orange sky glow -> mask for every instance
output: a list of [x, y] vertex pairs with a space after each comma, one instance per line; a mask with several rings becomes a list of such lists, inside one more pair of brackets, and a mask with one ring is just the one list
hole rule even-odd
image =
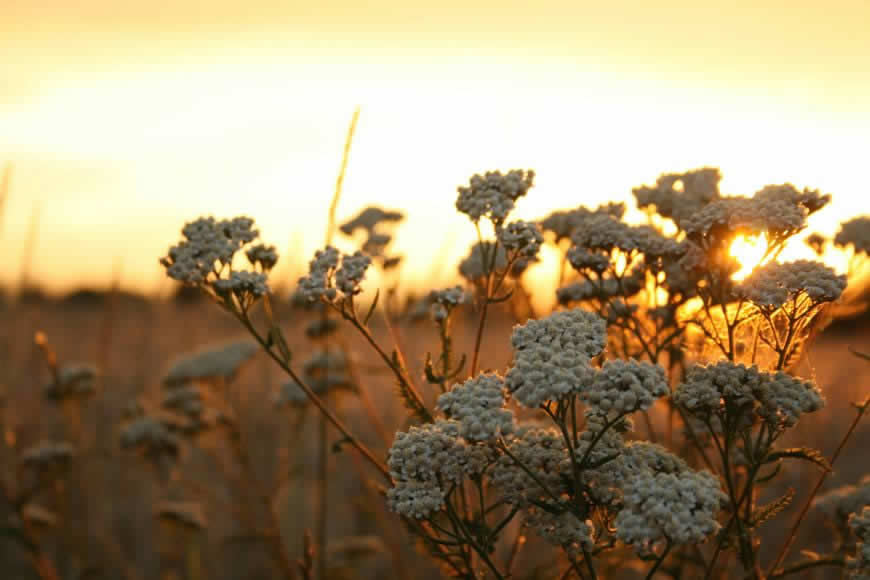
[[[449, 283], [450, 269], [432, 272], [433, 264], [456, 261], [475, 233], [469, 222], [453, 210], [457, 187], [473, 173], [492, 169], [535, 168], [538, 184], [518, 206], [518, 217], [537, 218], [554, 209], [613, 200], [631, 201], [631, 187], [653, 182], [659, 173], [712, 165], [722, 168], [724, 193], [749, 194], [767, 184], [787, 181], [833, 193], [834, 203], [813, 219], [812, 228], [831, 234], [847, 217], [870, 212], [867, 158], [870, 144], [870, 3], [859, 1], [608, 2], [560, 1], [407, 2], [403, 0], [291, 2], [272, 0], [158, 0], [145, 3], [120, 0], [6, 0], [0, 24], [0, 164], [13, 164], [11, 187], [0, 227], [6, 258], [0, 283], [17, 284], [32, 217], [39, 215], [30, 278], [58, 291], [82, 284], [106, 286], [118, 264], [123, 287], [153, 291], [165, 285], [157, 260], [176, 239], [182, 222], [206, 213], [224, 217], [245, 213], [257, 219], [265, 241], [276, 244], [298, 269], [323, 241], [327, 211], [349, 119], [356, 105], [362, 109], [338, 216], [348, 217], [369, 203], [407, 210], [408, 219], [398, 232], [397, 245], [407, 257], [404, 280]], [[277, 275], [299, 274], [287, 265]]]

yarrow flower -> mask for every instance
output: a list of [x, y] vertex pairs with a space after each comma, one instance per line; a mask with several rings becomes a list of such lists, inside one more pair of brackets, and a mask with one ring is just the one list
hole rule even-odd
[[375, 232], [378, 226], [383, 223], [391, 223], [398, 222], [404, 219], [404, 215], [398, 211], [387, 210], [374, 206], [369, 206], [364, 209], [352, 219], [346, 222], [340, 226], [340, 230], [347, 235], [351, 235], [357, 230], [362, 229], [370, 233]]
[[865, 505], [860, 512], [857, 511], [849, 517], [848, 523], [853, 533], [858, 540], [856, 547], [855, 557], [847, 559], [847, 568], [849, 571], [849, 578], [856, 580], [865, 580], [870, 577], [870, 505]]
[[595, 543], [593, 520], [581, 520], [575, 515], [568, 511], [557, 514], [551, 513], [538, 507], [528, 507], [525, 512], [525, 522], [537, 535], [552, 545], [564, 548], [566, 552], [576, 557], [582, 555], [584, 550], [589, 550]]
[[505, 400], [504, 394], [505, 390], [504, 380], [498, 375], [494, 374], [481, 374], [454, 387], [449, 391], [439, 396], [437, 406], [449, 417], [460, 422], [460, 435], [470, 441], [479, 441], [490, 440], [512, 432], [514, 427], [513, 412], [504, 408]]
[[531, 500], [548, 497], [542, 483], [555, 493], [562, 493], [571, 472], [570, 457], [561, 434], [554, 429], [526, 426], [520, 426], [512, 436], [506, 438], [506, 444], [510, 454], [500, 456], [494, 465], [490, 475], [492, 483], [500, 489], [506, 500], [512, 503], [525, 506]]
[[514, 365], [506, 374], [506, 383], [513, 396], [523, 405], [534, 408], [549, 400], [557, 400], [573, 392], [579, 392], [591, 381], [593, 370], [589, 363], [590, 359], [602, 352], [606, 344], [606, 328], [604, 320], [594, 313], [578, 309], [555, 313], [543, 319], [530, 321], [514, 328], [511, 340], [515, 353]]
[[28, 466], [41, 471], [60, 470], [68, 467], [75, 453], [72, 445], [66, 442], [44, 441], [26, 449], [22, 455], [21, 460], [24, 465]]
[[214, 379], [231, 380], [243, 365], [253, 357], [259, 350], [259, 346], [252, 340], [240, 340], [221, 344], [207, 346], [194, 352], [182, 355], [173, 362], [163, 380], [164, 384], [169, 387], [180, 386], [193, 381], [206, 381]]
[[870, 475], [866, 475], [855, 485], [848, 485], [839, 487], [817, 497], [813, 503], [813, 507], [839, 523], [844, 523], [851, 513], [861, 510], [863, 506], [870, 505]]
[[437, 322], [441, 322], [447, 319], [454, 308], [464, 303], [468, 300], [468, 295], [459, 285], [440, 290], [432, 290], [428, 296], [428, 300], [431, 305], [430, 312], [433, 319]]
[[680, 174], [673, 173], [660, 175], [654, 186], [641, 186], [631, 190], [640, 209], [655, 207], [656, 212], [664, 217], [671, 218], [680, 226], [682, 220], [698, 211], [708, 204], [719, 198], [718, 182], [722, 179], [718, 168], [705, 167]]
[[609, 215], [617, 219], [621, 219], [625, 212], [625, 203], [609, 203], [601, 205], [594, 209], [589, 209], [585, 207], [581, 206], [573, 210], [563, 211], [555, 211], [541, 221], [541, 228], [545, 231], [549, 231], [555, 233], [557, 242], [563, 239], [570, 238], [574, 231], [583, 226], [590, 215], [599, 214], [604, 214]]
[[860, 216], [842, 223], [839, 231], [834, 238], [834, 244], [841, 247], [852, 246], [856, 254], [870, 254], [870, 216]]
[[98, 376], [98, 371], [93, 365], [85, 364], [68, 364], [63, 366], [58, 370], [57, 377], [47, 384], [44, 389], [45, 396], [49, 399], [59, 401], [71, 397], [87, 397], [94, 393], [96, 380]]
[[538, 228], [535, 224], [520, 220], [510, 223], [504, 227], [497, 227], [496, 232], [497, 238], [508, 252], [515, 253], [526, 258], [535, 258], [537, 255], [543, 242], [543, 236]]
[[340, 299], [346, 299], [356, 295], [362, 291], [360, 285], [371, 262], [371, 258], [359, 251], [351, 255], [340, 255], [334, 247], [328, 246], [322, 250], [317, 251], [314, 258], [309, 264], [309, 274], [300, 278], [298, 284], [298, 290], [304, 298], [311, 302], [323, 299], [330, 302]]
[[819, 410], [824, 406], [824, 400], [818, 388], [810, 382], [802, 381], [783, 372], [769, 373], [760, 371], [754, 366], [750, 367], [722, 360], [715, 365], [691, 367], [685, 380], [676, 390], [673, 396], [674, 402], [684, 408], [691, 414], [702, 419], [726, 413], [728, 409], [736, 410], [748, 420], [753, 413], [776, 429], [793, 426], [802, 414]]
[[468, 215], [475, 224], [484, 216], [497, 224], [503, 223], [507, 216], [513, 209], [517, 199], [525, 195], [532, 186], [535, 174], [533, 170], [511, 170], [504, 175], [499, 171], [489, 171], [483, 175], [475, 174], [470, 180], [469, 186], [457, 188], [459, 194], [456, 204], [456, 209], [461, 213]]
[[274, 247], [259, 245], [247, 249], [247, 256], [252, 265], [261, 267], [262, 272], [233, 270], [232, 263], [236, 253], [259, 236], [259, 231], [254, 228], [254, 220], [247, 217], [237, 217], [230, 220], [217, 220], [211, 216], [186, 223], [182, 229], [183, 241], [169, 249], [168, 255], [160, 260], [169, 277], [188, 285], [209, 287], [216, 295], [226, 298], [232, 293], [243, 306], [268, 292], [266, 272], [276, 263], [277, 257]]
[[679, 473], [664, 473], [640, 472], [626, 481], [623, 490], [623, 506], [615, 518], [616, 534], [619, 539], [634, 546], [639, 552], [650, 552], [655, 545], [667, 541], [676, 544], [699, 543], [721, 527], [715, 518], [721, 504], [728, 498], [722, 491], [718, 479], [707, 471], [696, 472], [690, 470]]
[[740, 297], [748, 300], [763, 308], [779, 308], [802, 293], [806, 294], [814, 304], [835, 301], [841, 295], [847, 284], [847, 276], [835, 274], [834, 270], [819, 262], [804, 260], [798, 260], [793, 262], [785, 263], [770, 262], [757, 269], [735, 288], [735, 293]]
[[591, 383], [581, 391], [580, 396], [590, 407], [591, 412], [610, 416], [627, 414], [635, 411], [648, 409], [658, 397], [668, 394], [668, 384], [662, 366], [633, 360], [618, 360], [607, 361], [600, 370], [594, 373]]

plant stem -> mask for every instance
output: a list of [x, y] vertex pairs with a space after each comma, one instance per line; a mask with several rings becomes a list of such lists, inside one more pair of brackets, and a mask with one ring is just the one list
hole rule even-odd
[[[799, 528], [814, 499], [830, 472], [825, 470], [819, 478], [806, 501], [797, 519], [790, 530], [786, 540], [779, 552], [776, 559], [768, 571], [768, 577], [772, 575], [783, 561], [794, 541]], [[857, 427], [864, 414], [870, 405], [870, 398], [867, 398], [862, 404], [858, 406], [858, 411], [855, 418], [833, 454], [829, 464], [832, 467], [840, 455], [847, 442]]]

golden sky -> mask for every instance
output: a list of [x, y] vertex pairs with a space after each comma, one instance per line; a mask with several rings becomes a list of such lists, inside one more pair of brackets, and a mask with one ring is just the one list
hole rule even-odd
[[38, 210], [39, 226], [31, 276], [58, 289], [82, 283], [107, 284], [115, 263], [120, 263], [124, 286], [153, 289], [161, 278], [158, 261], [184, 221], [208, 212], [223, 217], [245, 212], [259, 220], [265, 240], [292, 251], [295, 262], [305, 261], [320, 243], [347, 123], [356, 105], [363, 107], [340, 210], [347, 217], [371, 201], [410, 212], [397, 241], [409, 257], [407, 277], [429, 276], [440, 252], [454, 257], [474, 233], [468, 221], [454, 213], [455, 188], [475, 172], [516, 167], [537, 169], [537, 186], [519, 207], [521, 217], [539, 217], [553, 208], [629, 199], [631, 186], [652, 182], [659, 173], [715, 164], [722, 168], [726, 193], [750, 193], [769, 183], [791, 182], [832, 192], [835, 204], [820, 215], [816, 226], [832, 232], [839, 220], [870, 210], [866, 172], [870, 133], [870, 2], [749, 1], [711, 2], [666, 1], [361, 1], [193, 0], [0, 0], [0, 163], [13, 162], [12, 188], [0, 229], [7, 258], [0, 281], [17, 281], [31, 216]]

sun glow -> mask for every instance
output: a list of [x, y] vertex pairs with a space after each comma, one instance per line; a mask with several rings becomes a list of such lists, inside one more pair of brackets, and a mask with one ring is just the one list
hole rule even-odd
[[758, 236], [752, 236], [738, 235], [731, 244], [730, 251], [731, 255], [739, 262], [741, 268], [731, 276], [734, 281], [741, 281], [747, 277], [754, 269], [762, 264], [765, 260], [765, 252], [767, 245], [766, 236], [763, 233]]

